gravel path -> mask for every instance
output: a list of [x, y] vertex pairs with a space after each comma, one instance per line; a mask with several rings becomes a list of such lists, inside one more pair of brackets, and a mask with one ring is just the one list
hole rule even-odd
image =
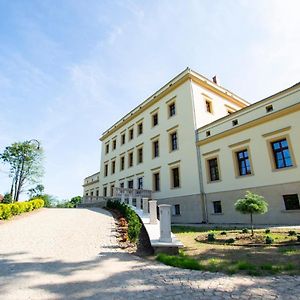
[[177, 269], [139, 258], [121, 251], [117, 248], [114, 236], [114, 221], [109, 213], [100, 209], [43, 209], [38, 212], [0, 224], [0, 299], [151, 299], [163, 297], [163, 299], [279, 299], [300, 299], [300, 277], [292, 277], [288, 276], [276, 277], [254, 278], [247, 276], [229, 276], [221, 274]]

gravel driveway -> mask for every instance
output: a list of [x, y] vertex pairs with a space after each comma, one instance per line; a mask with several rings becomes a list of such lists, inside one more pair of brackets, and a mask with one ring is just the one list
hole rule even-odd
[[43, 209], [19, 218], [0, 224], [0, 299], [151, 299], [161, 297], [167, 299], [300, 299], [300, 277], [291, 277], [287, 276], [277, 277], [255, 278], [247, 276], [229, 276], [221, 274], [177, 269], [139, 258], [123, 252], [117, 248], [114, 236], [114, 221], [109, 213], [100, 209]]

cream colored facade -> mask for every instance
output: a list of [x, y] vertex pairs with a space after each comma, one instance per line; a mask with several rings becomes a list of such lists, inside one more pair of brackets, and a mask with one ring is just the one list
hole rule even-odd
[[100, 176], [100, 172], [98, 172], [94, 174], [89, 176], [84, 179], [83, 190], [83, 196], [99, 196], [100, 181], [99, 180]]
[[[100, 139], [102, 143], [100, 183], [101, 181], [100, 196], [112, 196], [114, 187], [127, 187], [148, 189], [153, 191], [153, 197], [160, 203], [173, 204], [173, 214], [172, 221], [182, 223], [199, 223], [205, 220], [200, 179], [199, 164], [196, 142], [196, 132], [197, 128], [227, 115], [228, 111], [232, 112], [247, 106], [247, 102], [204, 77], [189, 69], [186, 69], [105, 132]], [[157, 113], [157, 125], [154, 125], [154, 120]], [[154, 151], [157, 146], [159, 151]], [[125, 137], [125, 143], [121, 140]], [[142, 132], [140, 127], [142, 122]]]
[[[262, 224], [300, 224], [300, 216], [299, 198], [300, 192], [300, 170], [299, 166], [300, 160], [300, 83], [292, 87], [219, 120], [198, 129], [198, 149], [201, 160], [201, 168], [203, 176], [203, 186], [206, 206], [207, 220], [212, 223], [249, 223], [249, 216], [243, 215], [235, 211], [234, 204], [238, 198], [242, 198], [247, 190], [257, 193], [265, 197], [269, 205], [269, 211], [264, 215], [255, 216], [255, 222]], [[274, 153], [279, 141], [285, 141], [279, 145], [286, 147], [278, 154], [277, 165]], [[219, 179], [215, 175], [215, 166], [209, 167], [217, 160]], [[248, 157], [248, 166], [246, 172], [245, 161], [245, 152]], [[237, 152], [240, 156], [240, 163], [238, 157]], [[286, 203], [286, 197], [290, 202]]]

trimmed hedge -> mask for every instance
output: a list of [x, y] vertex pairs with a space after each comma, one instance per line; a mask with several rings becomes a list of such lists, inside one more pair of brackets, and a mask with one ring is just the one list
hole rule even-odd
[[22, 213], [31, 211], [40, 208], [44, 206], [44, 201], [41, 199], [30, 200], [32, 201], [22, 202], [17, 202], [9, 204], [0, 204], [0, 220], [5, 220], [10, 218], [13, 216], [18, 215]]
[[107, 208], [113, 209], [117, 209], [123, 216], [127, 221], [128, 223], [128, 237], [131, 243], [132, 242], [136, 242], [139, 236], [141, 229], [142, 225], [140, 220], [136, 213], [127, 205], [125, 203], [121, 203], [118, 201], [107, 200]]

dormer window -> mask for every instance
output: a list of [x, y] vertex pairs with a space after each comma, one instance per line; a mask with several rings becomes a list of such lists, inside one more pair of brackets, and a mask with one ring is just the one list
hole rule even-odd
[[269, 105], [265, 107], [267, 113], [274, 111], [273, 110], [273, 105]]
[[232, 121], [232, 125], [234, 126], [238, 125], [238, 119], [236, 119]]

